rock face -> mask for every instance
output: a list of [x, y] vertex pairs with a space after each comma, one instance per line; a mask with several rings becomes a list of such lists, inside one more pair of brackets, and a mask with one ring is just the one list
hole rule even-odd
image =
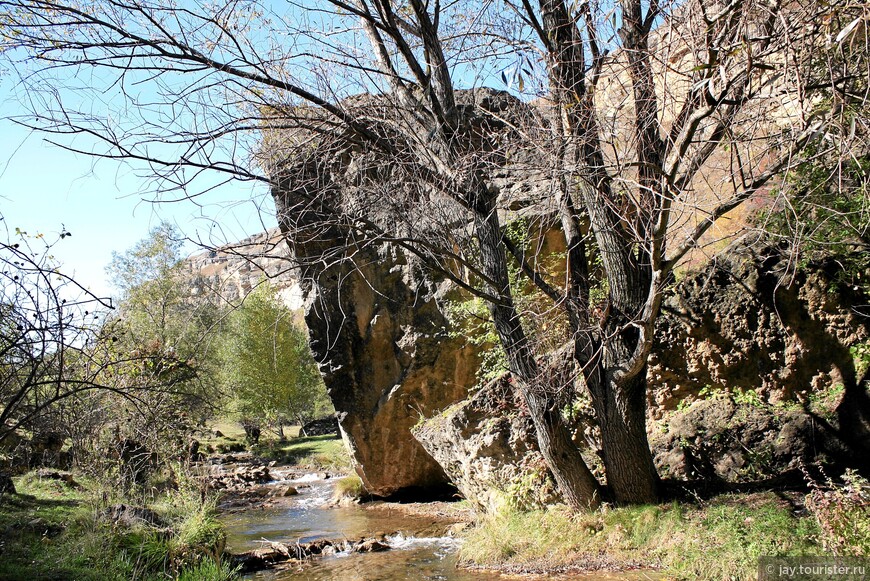
[[555, 501], [557, 492], [536, 443], [532, 422], [520, 401], [518, 401], [506, 379], [491, 383], [466, 400], [423, 422], [412, 431], [430, 455], [436, 459], [465, 498], [479, 509], [489, 513], [498, 512], [507, 502], [527, 508], [538, 507]]
[[301, 290], [290, 266], [289, 257], [290, 251], [276, 227], [262, 233], [216, 249], [195, 254], [185, 260], [184, 267], [191, 279], [191, 294], [195, 297], [213, 293], [231, 304], [237, 304], [264, 279], [268, 278], [285, 304], [292, 310], [300, 310], [303, 305]]
[[385, 254], [370, 262], [371, 266], [352, 271], [340, 265], [324, 275], [341, 277], [342, 285], [312, 287], [309, 291], [306, 318], [315, 359], [321, 363], [321, 371], [337, 415], [341, 432], [353, 458], [356, 470], [370, 494], [387, 496], [405, 488], [435, 486], [447, 482], [443, 470], [412, 436], [410, 430], [419, 420], [465, 397], [469, 386], [474, 384], [477, 365], [477, 353], [461, 339], [448, 336], [448, 323], [435, 298], [436, 286], [398, 256]]
[[[369, 249], [357, 252], [355, 262], [367, 265], [357, 270], [348, 264], [310, 265], [301, 269], [290, 269], [290, 250], [278, 231], [270, 231], [216, 251], [196, 254], [186, 262], [195, 282], [193, 294], [218, 291], [230, 302], [243, 298], [264, 276], [269, 276], [289, 308], [304, 309], [312, 350], [318, 361], [338, 417], [341, 432], [368, 491], [385, 497], [405, 487], [430, 487], [448, 482], [442, 470], [411, 436], [410, 429], [420, 419], [464, 398], [476, 380], [477, 354], [462, 338], [448, 338], [448, 323], [436, 299], [444, 292], [435, 282], [401, 254]], [[318, 239], [296, 245], [297, 254], [315, 254], [326, 250]], [[309, 435], [332, 432], [335, 420], [330, 419]]]
[[656, 344], [651, 358], [648, 377], [652, 393], [651, 410], [672, 410], [686, 396], [697, 394], [701, 390], [755, 391], [763, 400], [773, 403], [790, 400], [812, 391], [822, 391], [837, 385], [848, 388], [858, 381], [852, 350], [870, 339], [870, 314], [867, 298], [856, 295], [853, 288], [838, 283], [835, 277], [837, 264], [814, 264], [794, 273], [787, 256], [774, 246], [745, 240], [743, 244], [736, 244], [701, 270], [680, 282], [666, 300], [656, 328]]
[[666, 300], [663, 314], [657, 325], [657, 342], [649, 364], [650, 412], [657, 419], [684, 402], [727, 393], [765, 407], [780, 405], [809, 409], [814, 402], [826, 399], [826, 409], [815, 411], [814, 425], [857, 453], [870, 453], [870, 403], [866, 383], [868, 341], [870, 337], [870, 301], [854, 286], [842, 283], [837, 277], [841, 267], [834, 261], [808, 265], [795, 272], [790, 266], [789, 257], [773, 245], [747, 239], [678, 284]]
[[738, 404], [728, 397], [721, 396], [696, 402], [686, 409], [675, 412], [659, 423], [649, 439], [660, 476], [681, 480], [723, 481], [728, 483], [773, 478], [819, 464], [826, 465], [835, 462], [847, 452], [842, 443], [826, 428], [824, 418], [817, 418], [798, 409], [777, 409], [750, 403]]

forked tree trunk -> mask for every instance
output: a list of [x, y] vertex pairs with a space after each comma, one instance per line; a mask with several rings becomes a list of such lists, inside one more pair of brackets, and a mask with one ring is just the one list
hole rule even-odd
[[539, 448], [567, 504], [576, 510], [586, 510], [598, 507], [601, 501], [600, 486], [583, 459], [562, 417], [558, 406], [545, 385], [540, 385], [541, 379], [538, 366], [522, 326], [511, 295], [506, 258], [501, 239], [501, 231], [491, 195], [483, 188], [479, 188], [480, 194], [475, 201], [475, 224], [482, 269], [490, 281], [490, 290], [497, 298], [498, 302], [489, 302], [489, 309], [497, 332], [508, 359], [510, 370], [516, 380], [515, 384], [527, 402], [536, 432]]

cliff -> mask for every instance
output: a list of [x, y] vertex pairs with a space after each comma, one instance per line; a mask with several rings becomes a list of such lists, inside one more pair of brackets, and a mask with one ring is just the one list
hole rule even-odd
[[189, 257], [183, 266], [193, 280], [192, 296], [204, 296], [210, 294], [218, 297], [230, 304], [236, 305], [254, 288], [264, 280], [269, 280], [287, 306], [294, 310], [302, 309], [302, 292], [297, 279], [294, 275], [289, 262], [290, 252], [278, 229], [274, 228], [239, 241], [211, 250], [200, 252]]

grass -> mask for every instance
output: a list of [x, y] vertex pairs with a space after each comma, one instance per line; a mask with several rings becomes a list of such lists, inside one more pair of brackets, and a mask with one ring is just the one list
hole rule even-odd
[[228, 438], [234, 440], [245, 440], [245, 431], [240, 423], [227, 420], [218, 420], [218, 421], [210, 425], [212, 433], [216, 430], [223, 434], [225, 438]]
[[772, 493], [750, 495], [725, 495], [703, 505], [675, 504], [603, 509], [595, 513], [576, 515], [560, 510], [528, 512], [506, 511], [486, 519], [468, 532], [460, 556], [464, 564], [518, 571], [539, 571], [594, 567], [611, 568], [630, 568], [641, 566], [662, 568], [673, 578], [714, 581], [725, 580], [756, 580], [759, 556], [789, 556], [826, 554], [818, 541], [820, 530], [814, 517], [796, 517], [790, 503]]
[[350, 457], [341, 438], [333, 435], [325, 435], [321, 436], [299, 437], [283, 442], [276, 442], [259, 446], [257, 451], [262, 455], [280, 462], [296, 465], [306, 469], [345, 473], [351, 470], [351, 464]]
[[355, 475], [349, 475], [338, 480], [334, 492], [332, 499], [333, 502], [339, 502], [343, 500], [354, 500], [363, 498], [367, 493], [363, 483], [359, 476]]
[[160, 529], [143, 524], [125, 527], [111, 523], [100, 515], [106, 506], [119, 500], [117, 494], [103, 489], [92, 480], [77, 477], [80, 487], [72, 487], [54, 480], [41, 480], [32, 472], [15, 481], [19, 494], [0, 496], [0, 578], [8, 581], [63, 580], [72, 579], [86, 581], [138, 580], [147, 581], [179, 577], [192, 581], [224, 581], [236, 578], [226, 564], [220, 562], [223, 545], [223, 532], [214, 517], [213, 505], [201, 501], [197, 492], [185, 487], [157, 498], [150, 506], [168, 523], [168, 527]]
[[210, 431], [218, 430], [224, 435], [217, 437], [209, 435], [202, 439], [203, 446], [211, 446], [219, 452], [234, 452], [249, 449], [258, 455], [282, 463], [296, 465], [304, 469], [342, 473], [350, 473], [352, 466], [350, 457], [340, 436], [330, 435], [299, 437], [301, 426], [284, 426], [284, 433], [287, 439], [280, 442], [273, 430], [264, 430], [258, 444], [254, 446], [247, 446], [244, 431], [239, 423], [227, 420], [220, 420], [210, 425]]

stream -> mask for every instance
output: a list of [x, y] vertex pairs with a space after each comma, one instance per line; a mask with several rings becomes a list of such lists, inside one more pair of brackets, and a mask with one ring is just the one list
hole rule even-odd
[[[353, 541], [365, 537], [385, 537], [390, 550], [370, 553], [339, 552], [335, 554], [311, 559], [299, 565], [254, 573], [245, 578], [267, 581], [399, 581], [407, 580], [472, 581], [502, 581], [507, 578], [496, 573], [472, 571], [455, 567], [460, 541], [448, 533], [453, 521], [413, 515], [382, 505], [375, 510], [356, 505], [348, 507], [328, 507], [335, 485], [335, 479], [320, 479], [317, 475], [309, 474], [297, 479], [272, 482], [274, 486], [292, 485], [300, 494], [283, 499], [277, 506], [262, 508], [254, 507], [220, 516], [227, 533], [227, 549], [237, 553], [261, 547], [264, 540], [290, 543], [343, 538]], [[549, 576], [545, 579], [573, 579], [590, 581], [655, 579], [660, 577], [650, 572], [633, 573]], [[546, 577], [523, 576], [524, 579], [542, 579]]]

